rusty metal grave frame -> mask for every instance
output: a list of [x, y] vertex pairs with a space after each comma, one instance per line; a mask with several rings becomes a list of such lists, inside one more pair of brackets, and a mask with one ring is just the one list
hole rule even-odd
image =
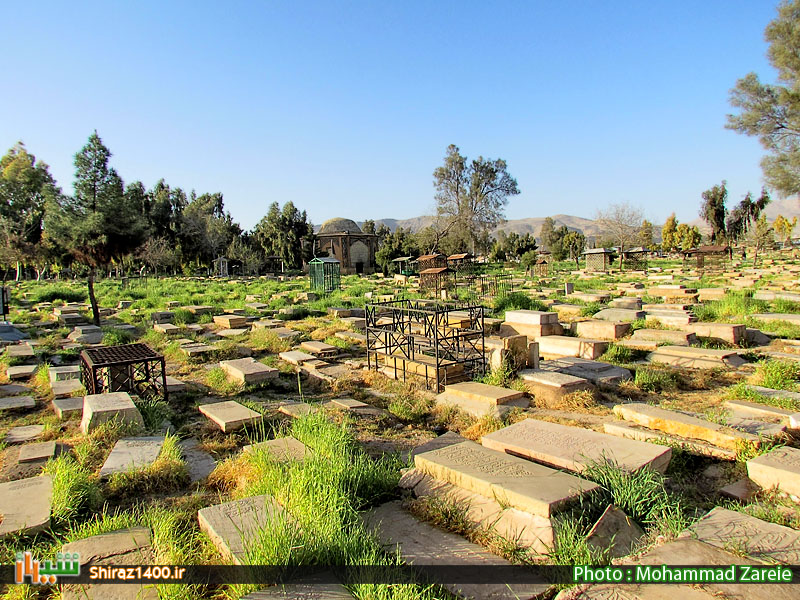
[[134, 343], [125, 345], [91, 348], [81, 351], [81, 380], [88, 394], [98, 394], [122, 391], [137, 395], [144, 399], [168, 399], [166, 376], [165, 359], [143, 343]]
[[[415, 361], [421, 356], [435, 359], [430, 365], [426, 364], [424, 376], [427, 388], [441, 392], [447, 384], [447, 367], [456, 364], [462, 365], [464, 374], [470, 378], [477, 374], [484, 375], [486, 371], [486, 361], [484, 353], [484, 306], [461, 303], [434, 302], [422, 300], [402, 299], [365, 305], [366, 336], [368, 368], [378, 371], [387, 356], [393, 358], [393, 366], [396, 374], [398, 369], [397, 361]], [[467, 321], [467, 327], [453, 327], [450, 320]], [[405, 365], [401, 368], [404, 382], [407, 377]], [[450, 314], [458, 312], [464, 315]]]

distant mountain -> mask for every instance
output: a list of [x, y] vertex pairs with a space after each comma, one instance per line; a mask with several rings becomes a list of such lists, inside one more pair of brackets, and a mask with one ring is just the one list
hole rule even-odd
[[[508, 233], [514, 232], [520, 235], [530, 233], [537, 236], [546, 217], [534, 217], [531, 218], [508, 220], [493, 231], [495, 235], [502, 230]], [[589, 236], [597, 235], [600, 229], [593, 220], [570, 215], [553, 215], [556, 228], [565, 224], [570, 230], [580, 231]], [[432, 224], [434, 220], [434, 216], [421, 216], [416, 218], [398, 220], [389, 218], [375, 220], [376, 225], [385, 224], [391, 231], [395, 231], [400, 226], [413, 232], [417, 232]], [[363, 222], [358, 222], [359, 226], [363, 226]]]

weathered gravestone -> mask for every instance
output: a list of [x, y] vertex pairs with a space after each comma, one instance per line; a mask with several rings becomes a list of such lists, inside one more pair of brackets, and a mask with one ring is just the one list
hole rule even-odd
[[12, 534], [32, 534], [46, 529], [50, 523], [52, 491], [52, 479], [47, 475], [0, 483], [0, 514], [2, 518], [0, 522], [0, 538]]
[[98, 474], [102, 479], [116, 473], [122, 473], [147, 467], [157, 459], [164, 443], [165, 437], [144, 437], [124, 438], [117, 441]]
[[223, 432], [228, 433], [242, 427], [256, 423], [263, 419], [261, 414], [235, 401], [226, 401], [207, 404], [197, 407], [203, 415], [220, 427]]
[[558, 468], [581, 472], [590, 464], [609, 462], [629, 471], [636, 471], [643, 468], [649, 468], [664, 473], [669, 465], [672, 451], [669, 447], [616, 437], [586, 429], [531, 419], [527, 419], [483, 436], [481, 442], [484, 447], [529, 459]]
[[81, 424], [81, 429], [84, 434], [89, 433], [101, 424], [114, 420], [118, 420], [123, 424], [144, 427], [144, 422], [142, 416], [127, 392], [115, 392], [111, 393], [88, 395], [83, 398], [83, 414]]

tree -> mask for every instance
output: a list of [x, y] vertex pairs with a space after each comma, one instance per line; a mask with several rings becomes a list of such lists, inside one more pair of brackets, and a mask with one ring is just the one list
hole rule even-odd
[[702, 239], [702, 234], [697, 226], [693, 226], [689, 227], [687, 226], [680, 240], [681, 249], [685, 251], [697, 247], [700, 243]]
[[604, 233], [610, 237], [618, 248], [620, 269], [623, 270], [623, 253], [626, 247], [634, 243], [639, 233], [643, 219], [641, 209], [632, 206], [628, 203], [622, 202], [610, 205], [605, 211], [598, 212], [597, 221]]
[[165, 238], [161, 237], [151, 237], [146, 239], [137, 252], [137, 257], [149, 267], [158, 275], [159, 269], [163, 269], [178, 266], [180, 259], [179, 253], [172, 242]]
[[726, 223], [727, 209], [725, 205], [727, 197], [726, 181], [723, 180], [721, 185], [716, 185], [702, 193], [702, 201], [700, 212], [700, 217], [708, 223], [712, 230], [711, 239], [712, 244], [723, 242], [726, 236]]
[[241, 275], [248, 275], [257, 274], [264, 263], [264, 258], [262, 249], [250, 234], [244, 234], [234, 238], [229, 245], [226, 252], [228, 257], [241, 263]]
[[797, 219], [796, 215], [791, 221], [781, 215], [778, 215], [773, 222], [773, 228], [780, 238], [784, 245], [791, 243], [791, 235], [793, 230], [797, 224]]
[[552, 245], [554, 241], [555, 226], [554, 221], [551, 217], [546, 217], [543, 222], [540, 229], [539, 236], [543, 245], [551, 254], [553, 251]]
[[756, 267], [758, 263], [758, 254], [760, 250], [770, 247], [774, 242], [774, 231], [767, 221], [765, 214], [761, 214], [754, 226], [751, 237], [751, 242], [755, 249], [753, 261]]
[[563, 242], [570, 231], [564, 224], [555, 229], [550, 237], [550, 244], [549, 248], [552, 258], [557, 261], [561, 261], [568, 257], [568, 251]]
[[113, 258], [120, 258], [138, 245], [144, 233], [144, 222], [139, 213], [125, 201], [123, 183], [116, 171], [108, 166], [111, 154], [95, 131], [84, 147], [75, 156], [75, 172], [74, 195], [70, 197], [61, 196], [49, 203], [45, 220], [45, 228], [52, 237], [59, 240], [76, 260], [88, 267], [87, 285], [95, 326], [101, 323], [94, 289], [95, 270], [109, 264]]
[[638, 241], [641, 246], [647, 249], [653, 248], [654, 240], [653, 224], [649, 221], [645, 219], [642, 222], [638, 235]]
[[770, 63], [777, 72], [777, 84], [762, 83], [757, 75], [751, 72], [737, 82], [730, 94], [730, 101], [733, 107], [739, 110], [738, 114], [729, 114], [726, 127], [749, 136], [757, 137], [768, 154], [761, 161], [766, 183], [784, 197], [800, 192], [800, 0], [783, 1], [779, 6], [777, 17], [766, 26], [765, 38], [769, 45], [767, 54]]
[[732, 243], [740, 240], [748, 233], [751, 227], [758, 219], [765, 208], [771, 201], [766, 189], [762, 189], [761, 197], [755, 201], [752, 200], [752, 195], [749, 191], [746, 196], [734, 209], [730, 211], [726, 220], [726, 224], [727, 236]]
[[387, 235], [376, 255], [376, 261], [385, 274], [389, 274], [394, 259], [407, 256], [416, 256], [418, 253], [415, 238], [409, 230], [398, 227], [394, 232]]
[[[17, 263], [17, 281], [21, 277], [21, 263], [34, 260], [42, 235], [45, 208], [46, 202], [54, 200], [61, 193], [49, 172], [49, 166], [28, 153], [23, 143], [19, 142], [0, 159], [0, 262], [5, 267]], [[3, 268], [3, 282], [7, 271]]]
[[537, 259], [537, 253], [535, 249], [533, 250], [529, 250], [523, 253], [520, 258], [520, 266], [525, 269], [526, 276], [529, 273], [535, 264]]
[[279, 256], [287, 267], [293, 269], [302, 268], [303, 261], [310, 259], [313, 255], [313, 227], [308, 219], [306, 211], [299, 211], [290, 200], [281, 209], [276, 201], [272, 203], [267, 214], [257, 225], [253, 232], [254, 239], [263, 249], [267, 256]]
[[501, 159], [493, 160], [480, 157], [469, 162], [466, 157], [461, 155], [458, 146], [449, 145], [443, 164], [434, 171], [434, 185], [436, 189], [437, 214], [446, 220], [446, 230], [453, 229], [465, 242], [470, 243], [474, 254], [482, 237], [487, 238], [489, 232], [503, 221], [505, 208], [509, 196], [519, 194], [517, 182], [507, 171], [506, 162]]
[[667, 219], [662, 228], [662, 249], [666, 252], [674, 251], [679, 245], [679, 240], [676, 236], [677, 220], [674, 212]]
[[562, 246], [563, 248], [571, 259], [575, 260], [576, 268], [578, 268], [580, 264], [580, 259], [586, 247], [586, 239], [583, 233], [575, 231], [571, 231], [564, 236]]
[[363, 222], [361, 229], [364, 233], [369, 234], [376, 234], [376, 225], [374, 220], [368, 219]]

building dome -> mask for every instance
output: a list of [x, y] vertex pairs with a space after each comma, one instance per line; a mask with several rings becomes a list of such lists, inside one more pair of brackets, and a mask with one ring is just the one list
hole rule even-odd
[[333, 218], [323, 223], [319, 231], [320, 234], [347, 233], [362, 233], [362, 231], [356, 223], [350, 219], [340, 218]]

